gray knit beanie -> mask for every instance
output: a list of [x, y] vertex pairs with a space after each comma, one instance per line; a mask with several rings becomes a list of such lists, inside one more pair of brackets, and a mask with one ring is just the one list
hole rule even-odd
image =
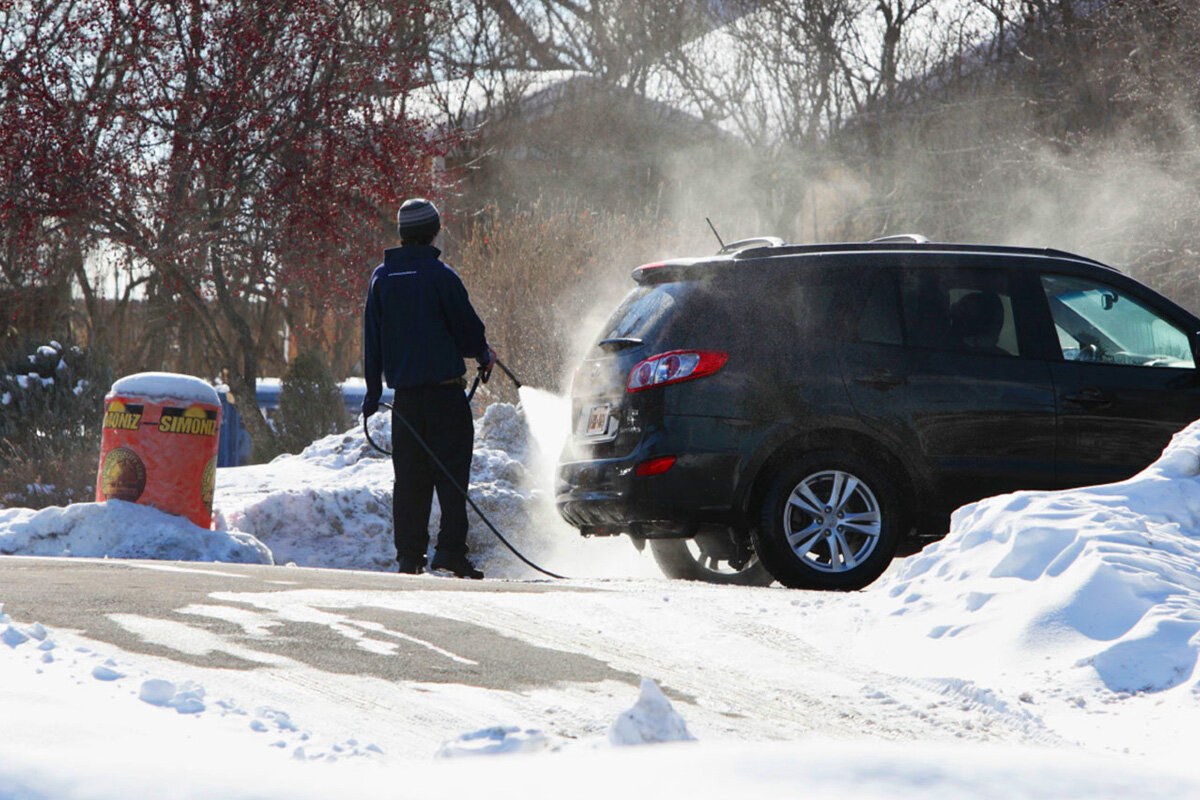
[[398, 233], [403, 240], [418, 239], [435, 236], [440, 231], [440, 216], [437, 208], [428, 200], [421, 198], [415, 198], [404, 201], [397, 214]]

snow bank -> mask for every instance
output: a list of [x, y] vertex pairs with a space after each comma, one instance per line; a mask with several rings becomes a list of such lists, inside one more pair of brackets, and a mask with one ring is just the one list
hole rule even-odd
[[[372, 448], [359, 424], [353, 430], [319, 439], [298, 455], [284, 455], [265, 465], [218, 469], [214, 505], [214, 531], [206, 531], [147, 507], [111, 501], [108, 505], [82, 504], [36, 512], [26, 509], [0, 510], [0, 553], [259, 562], [348, 569], [393, 571], [396, 567], [391, 508], [393, 475], [390, 459]], [[475, 444], [469, 491], [472, 499], [512, 544], [535, 561], [549, 560], [548, 568], [562, 570], [562, 558], [573, 557], [572, 575], [657, 574], [625, 541], [586, 542], [561, 520], [552, 505], [553, 468], [568, 426], [566, 401], [548, 393], [525, 389], [521, 397], [533, 406], [534, 430], [531, 434], [523, 406], [493, 403], [475, 423]], [[538, 577], [499, 542], [473, 511], [468, 510], [471, 558], [492, 578]], [[181, 394], [188, 377], [149, 373], [119, 380], [121, 390], [156, 395], [161, 392]], [[380, 413], [370, 418], [371, 439], [390, 449], [390, 414]], [[430, 523], [432, 549], [440, 520], [440, 509], [435, 497]]]
[[739, 797], [821, 800], [896, 800], [918, 797], [930, 800], [1129, 800], [1173, 800], [1196, 796], [1200, 783], [1180, 763], [1150, 763], [1121, 756], [1014, 747], [862, 741], [744, 742], [653, 748], [609, 748], [496, 759], [400, 760], [366, 769], [352, 763], [289, 765], [228, 742], [187, 740], [187, 758], [160, 753], [161, 746], [144, 736], [133, 741], [144, 747], [129, 754], [128, 737], [115, 741], [102, 740], [67, 760], [53, 748], [36, 751], [20, 740], [0, 752], [0, 796], [17, 800], [120, 800], [163, 797], [202, 800], [318, 800], [339, 797], [415, 797], [437, 800], [485, 797], [489, 800], [522, 800], [558, 796], [590, 800], [632, 797], [716, 800]]
[[1089, 676], [1113, 692], [1153, 692], [1194, 680], [1200, 648], [1200, 425], [1198, 421], [1176, 435], [1159, 460], [1135, 477], [1115, 484], [1055, 492], [1021, 492], [987, 499], [957, 510], [948, 537], [905, 561], [901, 567], [870, 590], [873, 613], [864, 620], [872, 647], [889, 655], [894, 665], [928, 672], [931, 666], [946, 674], [984, 674], [1016, 670], [1053, 672], [1057, 679]]
[[101, 557], [231, 562], [273, 564], [271, 552], [260, 540], [239, 531], [212, 531], [198, 527], [185, 518], [169, 514], [151, 507], [118, 500], [110, 500], [104, 503], [80, 503], [65, 507], [51, 507], [36, 511], [22, 508], [0, 509], [0, 554], [10, 555]]
[[[278, 562], [309, 566], [372, 570], [395, 570], [391, 502], [393, 475], [390, 459], [370, 447], [360, 427], [316, 441], [298, 455], [283, 455], [268, 464], [219, 470], [214, 505], [217, 528], [247, 530], [270, 547]], [[475, 444], [470, 484], [470, 497], [515, 546], [528, 554], [542, 553], [551, 546], [549, 527], [535, 523], [540, 512], [535, 508], [539, 490], [533, 485], [527, 464], [532, 455], [523, 411], [509, 404], [495, 403], [475, 422]], [[485, 566], [489, 577], [527, 577], [532, 573], [509, 555], [470, 509], [468, 542], [474, 561]], [[390, 415], [383, 413], [370, 417], [371, 438], [390, 450]], [[435, 498], [430, 525], [432, 547], [440, 519], [440, 510]]]

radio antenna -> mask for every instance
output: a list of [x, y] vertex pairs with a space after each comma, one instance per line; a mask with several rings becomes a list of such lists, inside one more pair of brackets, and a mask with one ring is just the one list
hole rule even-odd
[[721, 250], [724, 250], [725, 246], [723, 241], [716, 229], [710, 218], [706, 217], [705, 219], [708, 225], [717, 239], [719, 243]]

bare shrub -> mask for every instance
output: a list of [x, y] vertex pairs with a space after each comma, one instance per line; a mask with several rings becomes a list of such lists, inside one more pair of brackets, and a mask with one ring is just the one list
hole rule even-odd
[[[570, 377], [569, 370], [600, 322], [633, 286], [628, 274], [636, 265], [669, 255], [694, 255], [701, 246], [706, 253], [714, 247], [701, 219], [685, 228], [666, 218], [651, 215], [637, 216], [539, 202], [504, 213], [489, 209], [448, 242], [446, 256], [462, 276], [477, 310], [487, 326], [489, 340], [502, 359], [524, 383], [561, 392]], [[515, 399], [509, 384], [497, 374], [488, 390], [504, 399]]]
[[7, 439], [0, 440], [0, 461], [5, 465], [0, 471], [0, 508], [43, 508], [53, 506], [64, 506], [76, 502], [91, 502], [94, 498], [94, 489], [97, 478], [99, 445], [98, 436], [94, 446], [77, 446], [71, 449], [34, 455]]

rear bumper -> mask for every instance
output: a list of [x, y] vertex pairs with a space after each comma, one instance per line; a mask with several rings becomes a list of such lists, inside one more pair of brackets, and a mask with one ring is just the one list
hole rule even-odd
[[[691, 523], [731, 522], [736, 518], [735, 491], [743, 460], [739, 451], [701, 451], [683, 446], [698, 440], [688, 434], [720, 422], [709, 418], [691, 418], [686, 424], [677, 420], [668, 428], [680, 435], [668, 436], [662, 431], [649, 435], [630, 454], [617, 458], [570, 461], [560, 463], [557, 475], [556, 504], [560, 514], [569, 524], [589, 532], [617, 533], [634, 532], [639, 528], [679, 528], [681, 535]], [[638, 478], [634, 473], [638, 463], [661, 456], [676, 456], [677, 460], [666, 473]]]

